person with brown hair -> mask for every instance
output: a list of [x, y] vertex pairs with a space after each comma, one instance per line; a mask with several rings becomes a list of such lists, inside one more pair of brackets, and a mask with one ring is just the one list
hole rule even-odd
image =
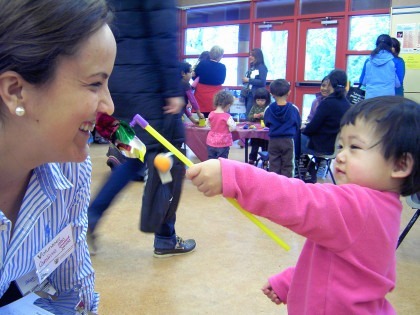
[[[0, 306], [7, 304], [34, 290], [50, 289], [42, 295], [54, 295], [35, 301], [37, 305], [55, 314], [74, 314], [76, 309], [97, 313], [99, 296], [94, 289], [95, 278], [86, 241], [87, 221], [87, 212], [90, 196], [91, 168], [88, 140], [95, 126], [96, 117], [100, 113], [112, 114], [114, 107], [108, 88], [108, 80], [113, 69], [116, 53], [116, 43], [109, 25], [113, 16], [104, 0], [0, 0], [0, 133], [0, 144], [2, 148], [0, 155], [0, 243], [2, 254], [0, 258]], [[37, 278], [42, 282], [42, 286], [27, 285], [24, 279]]]
[[249, 69], [245, 75], [242, 79], [242, 81], [247, 88], [248, 89], [248, 93], [245, 99], [246, 111], [246, 115], [248, 116], [253, 104], [254, 97], [255, 93], [258, 88], [265, 88], [266, 84], [266, 79], [268, 70], [265, 64], [262, 50], [259, 48], [254, 48], [251, 52], [249, 57], [249, 61], [250, 65]]

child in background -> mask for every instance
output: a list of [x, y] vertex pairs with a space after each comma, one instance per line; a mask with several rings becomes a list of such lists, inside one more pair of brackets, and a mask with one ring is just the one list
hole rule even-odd
[[283, 79], [276, 79], [270, 85], [270, 91], [275, 100], [266, 110], [264, 114], [264, 120], [265, 124], [269, 129], [269, 139], [268, 147], [270, 170], [272, 172], [289, 177], [294, 177], [295, 151], [294, 139], [296, 138], [301, 126], [301, 119], [298, 108], [293, 104], [287, 101], [290, 91], [290, 83]]
[[[270, 94], [265, 88], [260, 88], [255, 91], [254, 100], [254, 104], [252, 107], [248, 116], [248, 121], [253, 122], [259, 122], [263, 119], [265, 110], [270, 103], [271, 99]], [[249, 159], [248, 163], [254, 165], [257, 158], [258, 153], [260, 146], [263, 151], [267, 151], [268, 141], [264, 139], [252, 138], [250, 142], [251, 146], [251, 151], [249, 155]]]
[[264, 294], [276, 304], [287, 304], [288, 314], [307, 314], [313, 312], [325, 314], [397, 314], [385, 296], [394, 289], [396, 278], [396, 247], [398, 240], [402, 206], [399, 195], [408, 196], [420, 190], [420, 133], [412, 131], [420, 129], [420, 104], [398, 96], [387, 96], [368, 99], [352, 106], [346, 113], [341, 122], [334, 173], [338, 185], [328, 184], [307, 184], [299, 180], [276, 175], [236, 161], [222, 159], [203, 162], [188, 168], [186, 176], [206, 197], [221, 194], [227, 198], [236, 198], [239, 204], [251, 213], [267, 218], [307, 238], [296, 266], [287, 269], [281, 273], [271, 277], [262, 289]]
[[200, 55], [197, 62], [194, 66], [192, 70], [192, 76], [193, 82], [191, 85], [191, 86], [194, 90], [199, 81], [199, 77], [195, 75], [195, 69], [201, 61], [206, 60], [210, 60], [210, 52], [208, 51], [203, 51]]
[[231, 132], [236, 129], [236, 124], [229, 113], [230, 106], [234, 103], [234, 98], [232, 94], [225, 90], [217, 92], [214, 98], [214, 104], [215, 110], [210, 112], [208, 119], [208, 125], [210, 126], [210, 130], [207, 136], [206, 142], [208, 149], [208, 159], [216, 159], [220, 157], [228, 159], [230, 147], [233, 142]]
[[185, 95], [184, 94], [185, 101], [186, 107], [185, 105], [184, 111], [185, 115], [190, 119], [190, 121], [196, 125], [200, 124], [193, 116], [190, 110], [191, 106], [195, 111], [200, 119], [204, 119], [204, 115], [201, 112], [198, 104], [194, 96], [190, 83], [191, 78], [192, 74], [192, 67], [190, 63], [184, 62], [180, 62], [179, 65], [182, 79], [181, 82]]

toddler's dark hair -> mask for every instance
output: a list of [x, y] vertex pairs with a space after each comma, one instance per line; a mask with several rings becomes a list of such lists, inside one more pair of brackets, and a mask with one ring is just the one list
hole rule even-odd
[[265, 99], [266, 101], [266, 105], [269, 105], [271, 100], [270, 94], [266, 88], [258, 88], [255, 92], [254, 97], [254, 101], [255, 103], [257, 99]]
[[273, 81], [272, 81], [270, 85], [270, 93], [274, 96], [281, 97], [287, 94], [290, 90], [290, 84], [287, 80], [283, 79], [277, 79]]
[[420, 105], [413, 101], [400, 96], [381, 96], [362, 101], [352, 107], [346, 112], [341, 121], [341, 127], [351, 124], [355, 125], [356, 120], [360, 119], [369, 124], [374, 125], [376, 135], [380, 138], [380, 146], [382, 154], [386, 160], [396, 161], [407, 156], [407, 154], [411, 154], [414, 162], [413, 169], [400, 188], [401, 195], [406, 196], [413, 194], [420, 191], [420, 122]]
[[234, 100], [234, 98], [232, 94], [228, 91], [226, 90], [222, 90], [215, 94], [214, 99], [214, 108], [218, 107], [219, 106], [223, 108], [224, 109], [229, 106], [233, 104]]
[[[181, 73], [187, 73], [191, 72], [192, 67], [191, 64], [190, 64], [186, 62], [179, 62], [179, 65], [178, 66]], [[182, 78], [182, 75], [181, 76]]]

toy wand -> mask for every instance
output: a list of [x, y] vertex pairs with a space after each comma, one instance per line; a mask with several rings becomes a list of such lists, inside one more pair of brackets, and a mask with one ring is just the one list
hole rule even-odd
[[[192, 167], [193, 163], [180, 151], [167, 140], [157, 131], [141, 116], [138, 114], [135, 115], [129, 125], [133, 128], [136, 123], [140, 126], [145, 130], [163, 145], [167, 149], [171, 152], [181, 161], [188, 167]], [[282, 240], [264, 224], [253, 215], [242, 208], [236, 200], [231, 198], [226, 198], [231, 204], [241, 212], [271, 238], [282, 247], [287, 251], [290, 250], [290, 246]]]

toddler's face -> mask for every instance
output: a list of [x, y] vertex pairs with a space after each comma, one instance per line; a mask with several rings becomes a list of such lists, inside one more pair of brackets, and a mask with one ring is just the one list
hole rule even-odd
[[392, 191], [395, 184], [390, 174], [393, 170], [394, 162], [385, 160], [381, 148], [382, 145], [381, 140], [375, 133], [375, 129], [372, 123], [365, 123], [363, 120], [357, 119], [355, 125], [347, 125], [342, 128], [338, 138], [337, 154], [334, 166], [334, 174], [337, 184], [356, 184], [378, 190]]
[[191, 67], [189, 71], [189, 72], [186, 73], [182, 72], [183, 81], [184, 79], [187, 82], [191, 80], [192, 76], [192, 72]]
[[256, 99], [256, 104], [261, 107], [266, 105], [266, 100], [264, 99]]

